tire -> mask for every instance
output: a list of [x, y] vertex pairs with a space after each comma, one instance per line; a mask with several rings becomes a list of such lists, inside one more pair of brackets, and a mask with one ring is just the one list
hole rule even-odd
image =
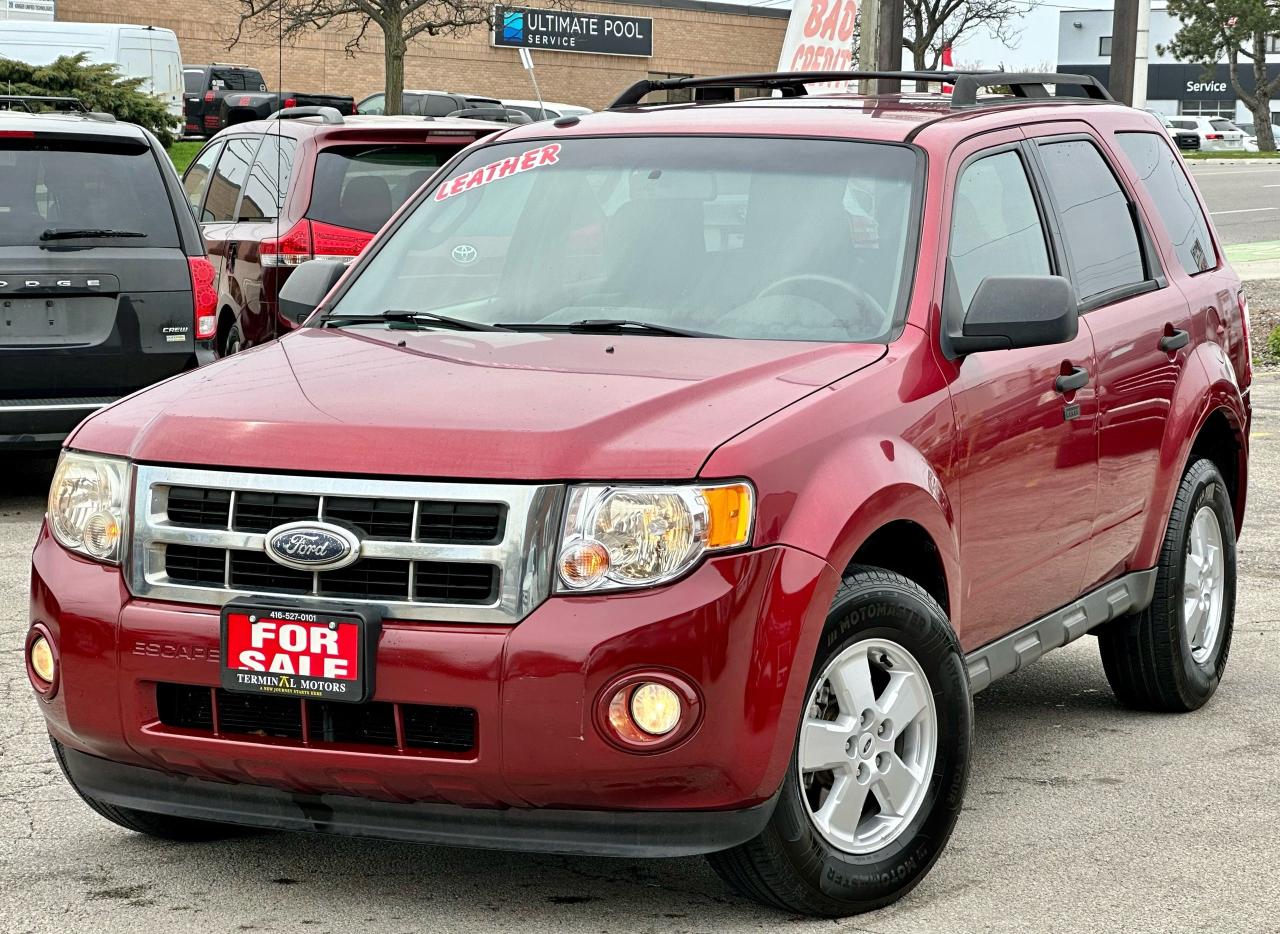
[[[900, 575], [875, 568], [855, 567], [844, 579], [831, 607], [807, 686], [806, 705], [775, 812], [762, 834], [744, 844], [709, 857], [712, 867], [736, 892], [784, 911], [824, 917], [841, 917], [877, 909], [900, 899], [922, 880], [943, 851], [961, 810], [968, 775], [973, 713], [967, 673], [954, 632], [941, 608], [920, 586]], [[910, 806], [900, 808], [902, 819], [874, 815], [888, 789], [889, 772], [881, 776], [882, 741], [874, 738], [884, 710], [905, 712], [916, 705], [923, 711], [915, 720], [886, 728], [894, 763], [913, 762], [917, 774]], [[874, 702], [871, 720], [851, 711], [861, 705], [840, 699], [866, 693], [847, 686], [838, 693], [827, 669], [839, 660], [840, 670], [860, 671], [865, 655]], [[866, 797], [852, 822], [835, 818], [820, 828], [821, 815], [840, 781], [843, 801]], [[895, 692], [902, 704], [890, 704], [889, 676], [875, 652], [891, 653], [892, 668], [903, 675]], [[861, 832], [878, 821], [897, 827], [890, 837]], [[840, 764], [831, 771], [801, 769], [829, 759]], [[831, 721], [831, 728], [813, 728], [816, 718]], [[842, 742], [848, 719], [858, 724]]]
[[88, 795], [76, 785], [66, 766], [61, 745], [57, 741], [49, 738], [56, 758], [65, 778], [83, 801], [96, 813], [115, 824], [130, 831], [161, 839], [184, 842], [203, 842], [243, 835], [246, 831], [238, 826], [152, 813], [113, 805]]
[[[1147, 609], [1124, 617], [1098, 631], [1099, 648], [1106, 676], [1119, 702], [1135, 709], [1185, 713], [1203, 706], [1217, 690], [1226, 666], [1232, 637], [1236, 586], [1236, 550], [1234, 516], [1227, 487], [1216, 465], [1208, 459], [1197, 459], [1186, 469], [1175, 497], [1158, 565], [1154, 597]], [[1189, 557], [1197, 540], [1212, 546], [1215, 529], [1217, 550], [1210, 563], [1208, 577], [1187, 580], [1203, 562]], [[1219, 580], [1205, 616], [1190, 608], [1188, 586], [1200, 593], [1215, 589], [1212, 566], [1216, 560]]]
[[243, 339], [238, 326], [233, 324], [228, 331], [223, 343], [221, 356], [226, 357], [233, 355], [241, 350], [243, 343]]

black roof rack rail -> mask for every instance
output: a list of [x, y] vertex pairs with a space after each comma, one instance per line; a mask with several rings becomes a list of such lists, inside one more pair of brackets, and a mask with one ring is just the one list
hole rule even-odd
[[23, 110], [33, 114], [42, 112], [36, 109], [36, 105], [42, 105], [52, 110], [82, 113], [88, 113], [88, 107], [77, 98], [66, 96], [14, 95], [0, 95], [0, 110], [12, 110], [16, 109], [14, 105], [20, 105]]
[[952, 84], [951, 105], [953, 109], [977, 106], [977, 90], [984, 88], [1007, 86], [1014, 97], [1029, 99], [1049, 98], [1047, 85], [1080, 87], [1088, 100], [1111, 101], [1112, 97], [1097, 79], [1087, 75], [977, 71], [813, 71], [746, 74], [708, 77], [695, 77], [637, 81], [616, 98], [607, 108], [613, 110], [636, 106], [650, 93], [679, 89], [720, 88], [778, 90], [785, 97], [798, 97], [807, 95], [806, 84], [869, 79], [920, 81]]
[[340, 111], [333, 107], [327, 106], [306, 106], [302, 107], [286, 108], [275, 111], [265, 119], [272, 120], [286, 120], [319, 117], [325, 125], [341, 125], [345, 123], [344, 118]]

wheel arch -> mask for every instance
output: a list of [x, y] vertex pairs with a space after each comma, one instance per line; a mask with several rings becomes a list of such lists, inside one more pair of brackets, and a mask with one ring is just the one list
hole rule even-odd
[[1193, 458], [1204, 455], [1215, 462], [1222, 473], [1231, 497], [1237, 535], [1241, 532], [1247, 496], [1249, 409], [1235, 380], [1230, 361], [1218, 345], [1202, 345], [1187, 363], [1170, 410], [1146, 526], [1134, 562], [1136, 568], [1153, 567], [1158, 558], [1173, 501], [1182, 477]]
[[217, 353], [222, 354], [226, 344], [227, 337], [231, 329], [236, 323], [237, 317], [233, 309], [228, 305], [223, 305], [218, 314], [216, 341]]

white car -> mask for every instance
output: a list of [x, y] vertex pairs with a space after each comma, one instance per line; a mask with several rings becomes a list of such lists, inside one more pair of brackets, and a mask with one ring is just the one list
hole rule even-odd
[[555, 119], [564, 116], [578, 116], [592, 112], [589, 108], [568, 104], [549, 101], [544, 101], [541, 105], [535, 100], [504, 100], [500, 102], [505, 106], [525, 113], [533, 120]]
[[1245, 134], [1229, 120], [1219, 117], [1193, 116], [1178, 115], [1168, 117], [1168, 123], [1176, 129], [1188, 129], [1196, 131], [1200, 137], [1200, 151], [1241, 151], [1245, 149]]

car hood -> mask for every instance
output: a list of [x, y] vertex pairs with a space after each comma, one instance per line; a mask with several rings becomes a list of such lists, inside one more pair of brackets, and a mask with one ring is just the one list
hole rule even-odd
[[278, 341], [175, 378], [127, 398], [86, 420], [68, 442], [68, 446], [150, 462], [298, 472], [490, 479], [677, 479], [694, 477], [713, 449], [745, 428], [883, 356], [884, 346], [623, 335], [382, 331], [307, 328]]

